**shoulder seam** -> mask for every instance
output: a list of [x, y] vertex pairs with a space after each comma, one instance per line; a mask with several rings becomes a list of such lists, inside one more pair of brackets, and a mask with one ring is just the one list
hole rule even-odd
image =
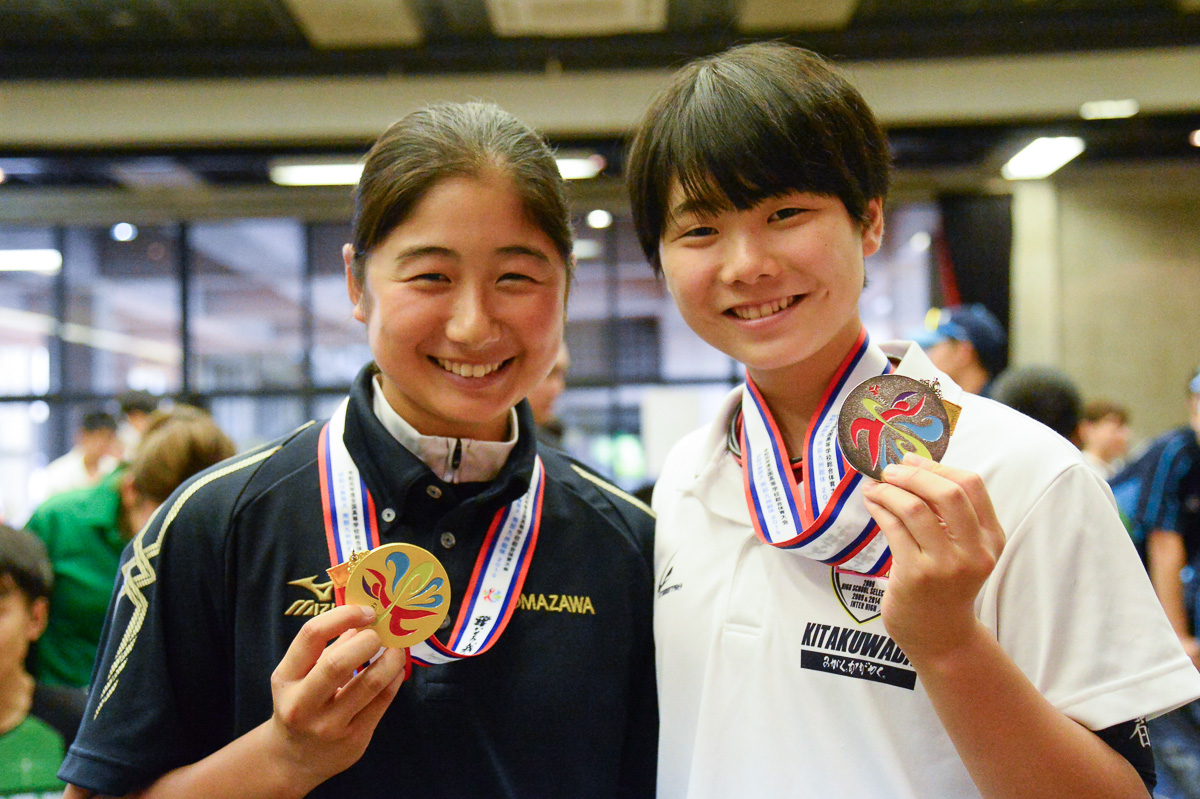
[[605, 491], [623, 500], [641, 510], [652, 518], [656, 518], [656, 514], [650, 506], [616, 486], [604, 480], [575, 464], [571, 464], [571, 468], [579, 475]]

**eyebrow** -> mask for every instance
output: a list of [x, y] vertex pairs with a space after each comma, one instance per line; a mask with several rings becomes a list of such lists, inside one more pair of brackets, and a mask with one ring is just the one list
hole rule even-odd
[[[399, 252], [396, 257], [396, 262], [400, 263], [406, 260], [427, 256], [447, 257], [455, 259], [460, 258], [460, 254], [451, 248], [435, 245], [416, 246]], [[502, 255], [508, 255], [531, 256], [548, 264], [552, 261], [545, 253], [537, 249], [524, 245], [509, 245], [496, 248], [496, 253]]]
[[533, 257], [543, 261], [548, 264], [552, 261], [544, 252], [538, 249], [524, 245], [510, 245], [498, 248], [497, 253], [507, 255], [525, 255]]
[[396, 263], [401, 263], [409, 259], [417, 258], [425, 256], [442, 256], [455, 258], [459, 256], [455, 251], [449, 248], [433, 245], [427, 245], [423, 246], [416, 246], [403, 250], [397, 254], [395, 259]]
[[667, 218], [668, 222], [675, 220], [684, 215], [700, 213], [700, 214], [709, 213], [713, 210], [713, 203], [697, 198], [689, 197], [669, 209]]

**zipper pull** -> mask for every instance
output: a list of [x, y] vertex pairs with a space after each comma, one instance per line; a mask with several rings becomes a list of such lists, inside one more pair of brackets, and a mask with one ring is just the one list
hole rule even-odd
[[462, 455], [462, 439], [456, 439], [454, 449], [451, 458], [451, 468], [453, 471], [457, 471], [461, 465]]

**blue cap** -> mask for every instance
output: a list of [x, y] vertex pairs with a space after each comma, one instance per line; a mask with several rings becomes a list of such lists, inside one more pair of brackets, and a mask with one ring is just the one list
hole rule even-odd
[[980, 303], [950, 307], [931, 311], [927, 322], [935, 322], [930, 327], [931, 339], [928, 344], [917, 340], [924, 348], [947, 338], [971, 343], [977, 352], [981, 364], [988, 373], [994, 376], [1003, 369], [1007, 360], [1007, 334], [997, 318]]

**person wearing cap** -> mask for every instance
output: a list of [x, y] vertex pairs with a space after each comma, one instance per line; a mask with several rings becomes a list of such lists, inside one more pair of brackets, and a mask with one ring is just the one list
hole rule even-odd
[[1194, 663], [1200, 668], [1200, 643], [1197, 639], [1193, 614], [1188, 611], [1181, 571], [1200, 554], [1200, 374], [1199, 370], [1188, 384], [1189, 424], [1169, 431], [1153, 441], [1110, 481], [1116, 499], [1127, 520], [1131, 534], [1142, 553], [1154, 587], [1177, 634]]
[[987, 396], [993, 379], [1003, 370], [1007, 360], [1007, 334], [998, 319], [980, 303], [943, 308], [930, 313], [934, 320], [932, 332], [921, 342], [933, 364], [946, 373], [966, 391]]
[[30, 797], [59, 795], [65, 786], [55, 775], [77, 730], [84, 710], [85, 694], [81, 690], [46, 685], [35, 680], [24, 667], [30, 649], [46, 628], [53, 577], [50, 561], [44, 544], [32, 533], [0, 524], [0, 797]]

